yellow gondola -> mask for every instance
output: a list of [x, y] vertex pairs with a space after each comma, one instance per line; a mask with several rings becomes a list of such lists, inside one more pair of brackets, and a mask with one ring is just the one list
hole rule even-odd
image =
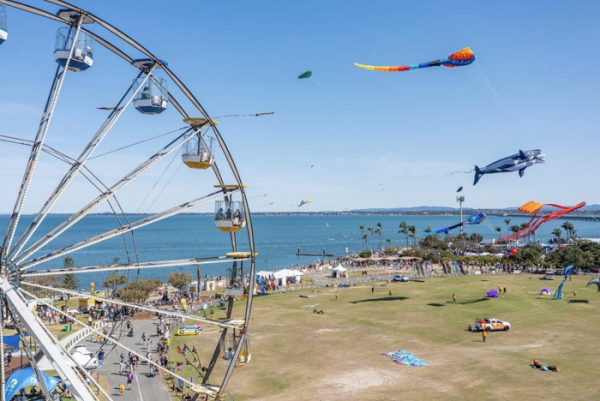
[[215, 202], [215, 225], [220, 231], [227, 232], [238, 232], [246, 226], [245, 212], [243, 203], [240, 201], [232, 201], [227, 199], [225, 200], [220, 200]]

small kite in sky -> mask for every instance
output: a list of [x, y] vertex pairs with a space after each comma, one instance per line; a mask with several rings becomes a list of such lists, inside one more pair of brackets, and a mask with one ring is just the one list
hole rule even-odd
[[298, 76], [298, 79], [302, 79], [309, 78], [312, 76], [312, 71], [309, 70], [305, 72]]
[[117, 111], [123, 108], [121, 107], [97, 107], [98, 110], [106, 110], [110, 111], [115, 110]]
[[444, 233], [446, 233], [456, 228], [466, 225], [472, 225], [479, 224], [485, 220], [487, 216], [484, 212], [478, 212], [480, 213], [475, 213], [471, 215], [463, 221], [457, 224], [429, 233], [425, 233], [426, 236]]
[[299, 207], [304, 206], [302, 205], [308, 204], [314, 202], [311, 200], [300, 200], [302, 201], [298, 204], [296, 205]]
[[457, 193], [462, 191], [463, 189], [463, 187], [461, 186], [457, 189], [456, 193], [457, 191]]
[[466, 47], [451, 55], [446, 59], [442, 59], [434, 61], [417, 64], [400, 66], [372, 66], [355, 63], [357, 67], [369, 70], [388, 72], [396, 72], [413, 70], [438, 66], [444, 66], [450, 68], [454, 68], [467, 65], [473, 63], [475, 60], [475, 55], [469, 47]]

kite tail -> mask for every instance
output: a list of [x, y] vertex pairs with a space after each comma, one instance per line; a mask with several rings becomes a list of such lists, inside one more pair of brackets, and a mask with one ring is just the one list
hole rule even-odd
[[444, 173], [447, 175], [451, 175], [459, 173], [462, 173], [469, 174], [476, 170], [475, 169], [471, 169], [467, 171], [457, 171], [449, 173]]
[[475, 176], [473, 185], [476, 185], [480, 179], [483, 174], [485, 174], [480, 170], [481, 169], [477, 166], [474, 167], [475, 171]]

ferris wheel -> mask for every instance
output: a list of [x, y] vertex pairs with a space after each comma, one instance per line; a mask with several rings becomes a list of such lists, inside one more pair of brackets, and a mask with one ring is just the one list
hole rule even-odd
[[[55, 49], [36, 49], [39, 64], [56, 62], [49, 93], [39, 94], [47, 99], [36, 132], [22, 137], [0, 135], [2, 143], [26, 148], [27, 160], [12, 212], [8, 220], [6, 233], [0, 244], [0, 297], [2, 321], [12, 321], [20, 339], [30, 336], [78, 401], [99, 399], [90, 386], [95, 384], [109, 401], [112, 397], [99, 386], [87, 367], [82, 365], [44, 324], [28, 304], [34, 301], [47, 307], [59, 316], [73, 317], [36, 296], [35, 290], [43, 290], [164, 315], [214, 328], [214, 336], [206, 336], [209, 360], [199, 380], [195, 383], [146, 357], [99, 328], [87, 328], [110, 348], [132, 353], [141, 360], [174, 377], [195, 392], [194, 400], [223, 399], [227, 385], [235, 369], [247, 365], [251, 360], [248, 327], [254, 290], [255, 254], [251, 217], [244, 186], [231, 155], [217, 127], [197, 99], [166, 63], [122, 31], [86, 10], [60, 0], [46, 0], [47, 7], [59, 6], [59, 10], [50, 11], [11, 0], [0, 0], [0, 55], [16, 36], [15, 31], [8, 37], [7, 12], [24, 12], [33, 22], [43, 17], [55, 24]], [[227, 306], [225, 319], [215, 320], [179, 311], [169, 311], [152, 306], [80, 290], [59, 288], [39, 283], [38, 278], [122, 271], [136, 274], [149, 269], [176, 269], [218, 263], [228, 267], [225, 278]], [[102, 68], [100, 45], [130, 69], [129, 85], [116, 94], [117, 101], [105, 108], [108, 117], [92, 133], [78, 156], [70, 156], [53, 143], [52, 122], [71, 76]], [[140, 239], [134, 236], [141, 229], [212, 203], [216, 206], [213, 227], [198, 227], [198, 231], [212, 229], [221, 234], [232, 250], [224, 255], [149, 261], [140, 250]], [[90, 161], [103, 155], [96, 151], [126, 113], [140, 113], [144, 123], [151, 127], [156, 115], [180, 114], [184, 127], [176, 127], [167, 141], [148, 154], [137, 155], [135, 166], [118, 179], [106, 182]], [[126, 213], [119, 199], [125, 189], [136, 185], [158, 166], [176, 160], [193, 174], [206, 175], [211, 169], [216, 179], [210, 187], [192, 199], [143, 216]], [[98, 247], [114, 238], [119, 238], [128, 262], [62, 268], [55, 263], [84, 249]], [[41, 156], [61, 161], [65, 167], [55, 178], [50, 196], [35, 207], [33, 218], [23, 218], [43, 163]], [[108, 210], [115, 219], [116, 228], [70, 243], [58, 239], [92, 213], [99, 210]], [[87, 182], [95, 192], [81, 208], [50, 228], [48, 218], [59, 199], [84, 196], [68, 189], [76, 178]], [[24, 342], [27, 355], [46, 400], [51, 396], [33, 350]], [[3, 325], [0, 325], [1, 400], [6, 390]], [[243, 314], [232, 316], [234, 300], [246, 300]], [[119, 136], [120, 150], [132, 146], [125, 136]], [[114, 321], [111, 330], [120, 330], [125, 321]], [[174, 92], [189, 104], [187, 108], [175, 98]], [[226, 174], [232, 177], [232, 182], [225, 181]], [[218, 167], [219, 157], [225, 163]], [[142, 55], [136, 59], [129, 54]], [[117, 48], [115, 41], [124, 44]], [[75, 319], [76, 324], [86, 325]]]

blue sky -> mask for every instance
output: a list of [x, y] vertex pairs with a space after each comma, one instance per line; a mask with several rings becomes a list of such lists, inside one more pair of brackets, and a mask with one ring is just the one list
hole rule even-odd
[[[88, 9], [123, 30], [167, 62], [213, 116], [275, 111], [275, 116], [221, 119], [218, 124], [251, 196], [268, 195], [250, 200], [253, 211], [299, 210], [292, 202], [313, 199], [302, 211], [425, 205], [456, 206], [455, 189], [463, 185], [468, 207], [500, 207], [520, 205], [530, 200], [570, 205], [583, 201], [600, 204], [600, 190], [597, 185], [600, 114], [599, 52], [595, 51], [600, 37], [600, 2], [530, 2], [366, 1], [148, 2], [103, 1], [91, 3]], [[9, 8], [9, 41], [0, 46], [0, 133], [33, 139], [56, 65], [52, 58], [56, 23]], [[108, 114], [94, 108], [112, 105], [135, 76], [135, 69], [97, 45], [94, 68], [81, 74], [69, 74], [46, 142], [75, 157]], [[209, 192], [216, 181], [211, 173], [188, 170], [176, 159], [144, 204], [140, 205], [168, 165], [163, 162], [121, 195], [127, 211], [145, 210], [172, 175], [169, 185], [148, 210], [159, 211]], [[144, 116], [130, 108], [98, 149], [100, 153], [181, 127], [181, 119], [173, 108], [158, 116]], [[517, 151], [539, 148], [546, 153], [547, 164], [531, 167], [521, 179], [516, 173], [483, 177], [477, 187], [471, 187], [473, 175], [444, 173], [485, 165]], [[28, 150], [0, 142], [1, 214], [11, 211]], [[165, 143], [158, 140], [92, 161], [89, 165], [108, 183], [113, 182]], [[438, 68], [400, 73], [379, 73], [355, 68], [353, 62], [375, 65], [404, 65], [440, 59], [468, 45], [478, 57], [473, 65], [456, 69]], [[67, 168], [43, 156], [35, 177], [25, 212], [36, 212]], [[57, 204], [53, 212], [73, 211], [89, 201], [94, 193], [84, 181], [77, 179]], [[296, 76], [309, 69], [314, 72], [311, 79], [298, 80]], [[114, 39], [115, 44], [137, 57], [136, 52]], [[58, 9], [44, 2], [34, 3], [52, 12]], [[226, 166], [221, 154], [216, 154], [222, 170]], [[184, 97], [170, 85], [178, 100]], [[100, 35], [109, 34], [92, 26]]]

